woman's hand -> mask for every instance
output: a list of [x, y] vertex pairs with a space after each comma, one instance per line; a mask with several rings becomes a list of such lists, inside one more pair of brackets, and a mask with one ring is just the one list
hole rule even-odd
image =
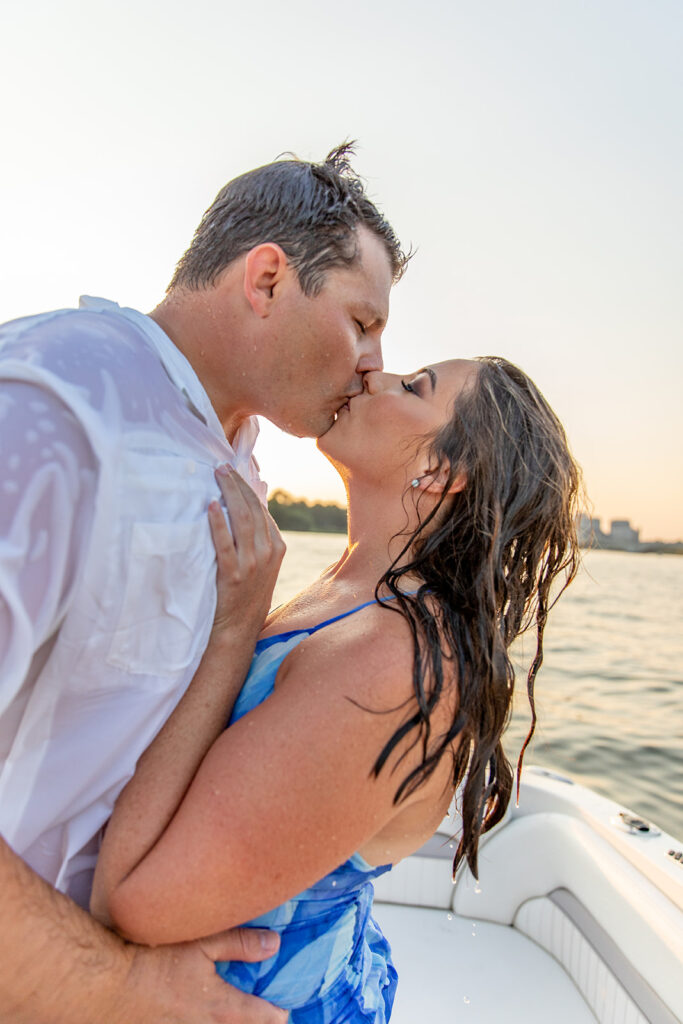
[[259, 631], [269, 611], [274, 587], [285, 551], [285, 545], [276, 524], [250, 487], [237, 472], [227, 465], [221, 465], [215, 472], [228, 512], [231, 529], [227, 525], [223, 511], [217, 501], [211, 502], [209, 509], [209, 519], [217, 560], [217, 603], [211, 640], [215, 642], [224, 632], [238, 628], [243, 631], [249, 623]]

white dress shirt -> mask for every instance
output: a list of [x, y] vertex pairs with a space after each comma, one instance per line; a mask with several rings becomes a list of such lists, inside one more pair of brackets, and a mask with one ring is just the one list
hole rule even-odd
[[212, 471], [222, 461], [232, 462], [265, 501], [265, 490], [252, 455], [258, 427], [255, 418], [242, 426], [231, 448], [205, 392], [187, 360], [152, 319], [104, 300], [83, 298], [79, 307], [15, 321], [0, 327], [0, 833], [39, 874], [86, 905], [102, 827], [137, 760], [182, 695], [202, 656], [215, 611], [215, 560], [206, 513], [209, 500], [220, 495]]

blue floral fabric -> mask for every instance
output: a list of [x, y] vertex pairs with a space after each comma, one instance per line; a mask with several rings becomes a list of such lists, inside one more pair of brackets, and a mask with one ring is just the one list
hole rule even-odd
[[[249, 925], [269, 928], [280, 933], [281, 943], [278, 955], [260, 963], [218, 962], [215, 969], [224, 980], [246, 992], [252, 993], [288, 1010], [291, 1024], [384, 1024], [389, 1020], [397, 983], [397, 975], [390, 956], [390, 947], [371, 914], [374, 891], [371, 880], [390, 869], [390, 865], [371, 868], [358, 853], [311, 887], [270, 912], [250, 921]], [[271, 636], [258, 643], [249, 673], [235, 706], [229, 724], [237, 720], [268, 697], [272, 691], [279, 666], [290, 651], [309, 635], [343, 616], [338, 616], [314, 627]]]

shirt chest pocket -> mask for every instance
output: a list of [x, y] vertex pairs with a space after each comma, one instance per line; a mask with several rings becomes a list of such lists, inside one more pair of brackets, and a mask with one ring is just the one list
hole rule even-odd
[[194, 660], [206, 642], [215, 610], [215, 584], [214, 553], [207, 519], [201, 521], [166, 523], [136, 522], [132, 524], [127, 563], [124, 567], [123, 596], [109, 648], [107, 663], [128, 672], [156, 677], [167, 677], [184, 669]]

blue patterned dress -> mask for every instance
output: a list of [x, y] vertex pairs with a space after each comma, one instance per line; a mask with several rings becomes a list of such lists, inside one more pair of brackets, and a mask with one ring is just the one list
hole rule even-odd
[[[224, 980], [248, 993], [252, 993], [288, 1010], [291, 1024], [385, 1024], [389, 1019], [398, 977], [390, 958], [390, 947], [371, 915], [374, 891], [370, 880], [389, 870], [391, 865], [371, 868], [357, 852], [342, 865], [309, 888], [275, 909], [250, 921], [249, 925], [269, 928], [280, 933], [281, 943], [277, 956], [259, 963], [219, 962], [215, 968]], [[310, 634], [374, 602], [367, 603], [308, 629], [292, 631], [268, 637], [257, 644], [249, 673], [235, 705], [229, 724], [239, 719], [271, 694], [279, 667], [289, 652]]]

